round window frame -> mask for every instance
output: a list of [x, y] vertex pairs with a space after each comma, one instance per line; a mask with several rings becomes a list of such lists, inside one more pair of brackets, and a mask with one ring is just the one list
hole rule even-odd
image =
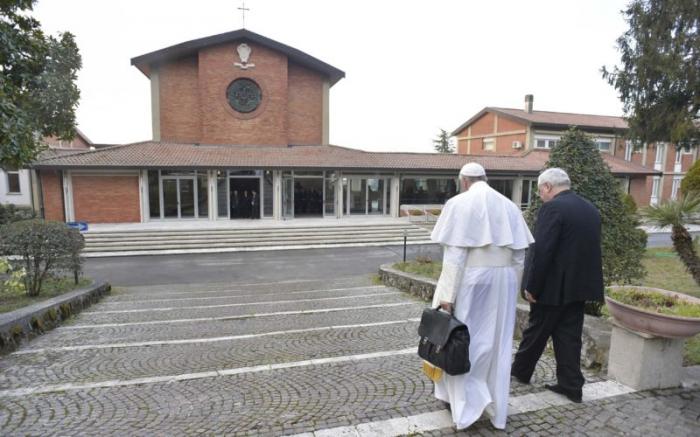
[[[229, 82], [227, 86], [224, 94], [226, 105], [232, 112], [241, 117], [247, 118], [255, 114], [259, 113], [263, 106], [264, 98], [263, 89], [259, 83], [255, 80], [249, 77], [238, 77]], [[241, 81], [247, 81], [252, 83], [257, 88], [259, 95], [259, 99], [256, 106], [252, 110], [245, 112], [240, 110], [235, 107], [229, 96], [230, 89], [235, 83]]]

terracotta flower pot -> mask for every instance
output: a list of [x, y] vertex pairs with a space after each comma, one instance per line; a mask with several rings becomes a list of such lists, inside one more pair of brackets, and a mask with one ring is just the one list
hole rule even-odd
[[[700, 333], [700, 318], [694, 318], [662, 314], [630, 305], [622, 303], [608, 296], [604, 296], [612, 318], [621, 325], [631, 330], [666, 338], [688, 338]], [[676, 296], [681, 300], [693, 303], [700, 304], [700, 299], [690, 296], [666, 290], [646, 287], [634, 287], [635, 290], [642, 291], [648, 290], [671, 296]], [[630, 287], [618, 286], [612, 286], [611, 289], [624, 289]]]

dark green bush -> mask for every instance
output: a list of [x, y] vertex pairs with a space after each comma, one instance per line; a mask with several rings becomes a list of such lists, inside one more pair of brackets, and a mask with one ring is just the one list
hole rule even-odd
[[30, 207], [18, 206], [11, 204], [4, 205], [0, 203], [0, 226], [5, 224], [23, 220], [32, 219], [36, 217], [34, 210]]
[[682, 193], [687, 194], [697, 193], [700, 192], [700, 159], [692, 165], [686, 174], [681, 181], [681, 189]]
[[[558, 167], [564, 169], [570, 177], [573, 191], [592, 202], [600, 211], [602, 222], [602, 255], [604, 283], [608, 285], [613, 284], [628, 284], [635, 280], [643, 277], [646, 273], [641, 261], [645, 252], [647, 236], [643, 230], [637, 228], [638, 220], [635, 214], [631, 214], [630, 205], [626, 205], [620, 185], [612, 175], [591, 138], [576, 128], [571, 128], [561, 139], [558, 145], [551, 150], [546, 168]], [[537, 197], [525, 214], [533, 230], [541, 202]], [[602, 303], [588, 303], [586, 309], [588, 314], [599, 315]]]
[[8, 223], [0, 229], [0, 253], [9, 257], [14, 269], [24, 268], [26, 274], [24, 279], [27, 295], [34, 296], [39, 294], [43, 283], [47, 276], [64, 274], [70, 272], [77, 277], [80, 273], [82, 262], [80, 252], [84, 246], [84, 240], [79, 231], [69, 228], [65, 223], [57, 222], [48, 222], [36, 219]]

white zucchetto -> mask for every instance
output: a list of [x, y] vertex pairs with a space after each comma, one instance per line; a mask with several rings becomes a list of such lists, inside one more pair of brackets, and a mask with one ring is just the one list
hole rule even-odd
[[485, 176], [485, 169], [479, 164], [474, 162], [470, 162], [463, 166], [460, 171], [460, 176], [465, 177], [480, 177]]

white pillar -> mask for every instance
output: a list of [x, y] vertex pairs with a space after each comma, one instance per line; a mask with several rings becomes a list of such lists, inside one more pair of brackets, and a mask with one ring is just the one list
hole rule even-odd
[[218, 201], [217, 170], [208, 170], [208, 182], [209, 204], [209, 220], [218, 220]]
[[400, 198], [399, 200], [400, 192], [400, 177], [397, 172], [391, 179], [391, 202], [390, 211], [392, 217], [399, 217], [400, 213]]
[[273, 170], [273, 218], [276, 220], [282, 220], [282, 203], [281, 170]]
[[139, 173], [139, 186], [140, 208], [140, 218], [142, 223], [149, 221], [150, 217], [150, 211], [148, 177], [148, 170], [141, 170]]
[[513, 189], [512, 196], [511, 200], [520, 208], [522, 196], [523, 178], [522, 176], [519, 176], [514, 179], [513, 184]]
[[71, 222], [75, 221], [73, 198], [72, 180], [70, 170], [64, 170], [63, 173], [64, 205], [65, 211], [65, 216], [66, 222]]

